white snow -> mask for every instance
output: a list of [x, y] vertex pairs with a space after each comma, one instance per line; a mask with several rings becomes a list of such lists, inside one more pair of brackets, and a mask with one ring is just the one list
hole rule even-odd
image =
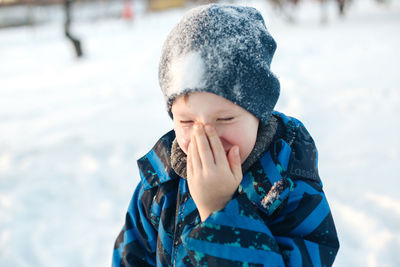
[[195, 51], [192, 51], [180, 56], [173, 57], [169, 67], [171, 69], [170, 74], [170, 78], [171, 80], [168, 86], [166, 94], [169, 96], [182, 93], [186, 89], [192, 89], [194, 88], [199, 89], [204, 88], [205, 84], [204, 80], [205, 68], [203, 60], [199, 52]]
[[[94, 23], [82, 22], [74, 24], [74, 31], [82, 40], [86, 57], [81, 60], [74, 59], [71, 45], [65, 41], [60, 23], [0, 30], [0, 266], [110, 266], [114, 240], [122, 227], [125, 212], [134, 189], [139, 179], [135, 161], [152, 147], [158, 138], [172, 127], [158, 83], [158, 64], [163, 43], [168, 33], [183, 15], [184, 10], [175, 10], [151, 14], [137, 13], [133, 23], [117, 20], [98, 21]], [[297, 11], [298, 22], [294, 24], [286, 23], [263, 1], [241, 1], [262, 10], [269, 31], [277, 42], [278, 46], [271, 69], [280, 79], [282, 87], [277, 109], [302, 120], [314, 138], [319, 149], [320, 172], [342, 244], [334, 266], [400, 266], [400, 196], [399, 192], [400, 154], [399, 132], [400, 128], [400, 52], [400, 2], [394, 0], [382, 6], [371, 0], [354, 0], [346, 18], [339, 20], [332, 2], [327, 7], [329, 22], [323, 25], [319, 23], [319, 7], [312, 1], [303, 3]]]

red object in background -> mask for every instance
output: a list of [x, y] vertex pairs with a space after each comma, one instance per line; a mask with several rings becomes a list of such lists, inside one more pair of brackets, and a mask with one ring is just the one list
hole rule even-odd
[[133, 14], [134, 16], [133, 11], [132, 2], [130, 1], [124, 1], [124, 5], [122, 13], [122, 17], [127, 20], [132, 20], [133, 18]]

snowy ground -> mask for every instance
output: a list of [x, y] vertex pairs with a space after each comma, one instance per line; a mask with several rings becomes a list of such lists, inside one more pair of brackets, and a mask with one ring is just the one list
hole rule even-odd
[[[75, 25], [74, 31], [82, 38], [86, 57], [81, 60], [74, 60], [70, 45], [65, 41], [61, 31], [62, 25], [57, 23], [31, 28], [27, 27], [0, 30], [0, 266], [110, 266], [114, 240], [122, 227], [124, 214], [138, 178], [135, 160], [147, 151], [161, 135], [173, 126], [165, 111], [157, 80], [157, 66], [162, 43], [168, 32], [182, 15], [183, 9], [154, 14], [137, 14], [136, 20], [131, 24], [117, 20], [99, 21], [95, 23], [83, 22]], [[389, 6], [378, 6], [370, 0], [355, 0], [346, 19], [338, 19], [333, 6], [329, 5], [329, 24], [319, 25], [319, 7], [309, 2], [303, 4], [298, 12], [298, 24], [284, 23], [263, 1], [241, 1], [246, 4], [258, 7], [263, 13], [270, 30], [277, 41], [278, 47], [272, 67], [282, 82], [282, 93], [277, 109], [302, 120], [312, 134], [319, 148], [320, 160], [320, 172], [336, 223], [342, 246], [334, 266], [400, 266], [400, 196], [399, 192], [400, 154], [399, 150], [400, 112], [400, 31], [400, 1], [393, 0]]]

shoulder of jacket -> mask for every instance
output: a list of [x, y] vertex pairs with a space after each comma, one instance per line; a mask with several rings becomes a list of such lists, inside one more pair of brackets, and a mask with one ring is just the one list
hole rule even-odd
[[175, 132], [172, 130], [162, 136], [148, 153], [139, 159], [137, 161], [138, 166], [143, 188], [143, 190], [147, 190], [154, 187], [158, 186], [166, 182], [179, 178], [179, 177], [171, 167], [171, 151], [172, 143], [175, 137]]
[[276, 111], [274, 111], [273, 115], [278, 118], [279, 123], [275, 140], [282, 139], [291, 147], [291, 153], [287, 171], [288, 176], [297, 179], [302, 179], [313, 180], [317, 182], [320, 182], [318, 170], [318, 152], [314, 141], [302, 122], [297, 119]]

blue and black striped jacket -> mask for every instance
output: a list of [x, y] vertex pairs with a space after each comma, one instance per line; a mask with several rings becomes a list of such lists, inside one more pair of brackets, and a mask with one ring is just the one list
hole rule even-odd
[[273, 141], [268, 150], [244, 175], [242, 182], [233, 198], [224, 209], [213, 213], [202, 223], [194, 202], [190, 196], [186, 179], [177, 175], [171, 167], [170, 160], [171, 146], [175, 136], [174, 131], [169, 132], [160, 139], [150, 152], [138, 160], [141, 180], [135, 191], [126, 215], [125, 225], [116, 241], [113, 256], [113, 266], [275, 266], [331, 266], [339, 249], [339, 244], [331, 212], [319, 178], [317, 166], [317, 151], [313, 140], [301, 122], [278, 112], [274, 112], [280, 123]]

